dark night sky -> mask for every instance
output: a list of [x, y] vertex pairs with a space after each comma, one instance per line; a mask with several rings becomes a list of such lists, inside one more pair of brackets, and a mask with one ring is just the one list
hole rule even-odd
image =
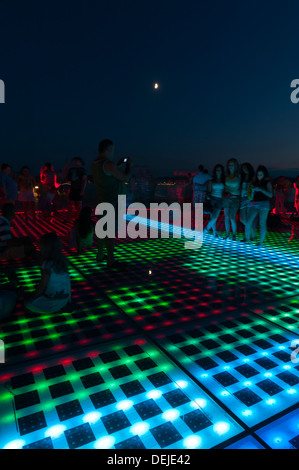
[[[16, 172], [27, 163], [35, 173], [44, 161], [51, 161], [58, 170], [67, 160], [79, 154], [85, 161], [89, 171], [92, 159], [96, 157], [98, 142], [104, 138], [111, 138], [116, 144], [116, 157], [126, 154], [132, 156], [134, 163], [148, 165], [155, 174], [171, 174], [174, 169], [195, 170], [199, 163], [204, 163], [210, 171], [217, 162], [224, 163], [230, 157], [237, 157], [240, 162], [249, 161], [254, 165], [262, 163], [272, 168], [299, 168], [299, 106], [290, 101], [290, 82], [299, 76], [299, 56], [298, 2], [240, 1], [112, 0], [55, 0], [35, 1], [1, 0], [0, 5], [1, 28], [0, 33], [0, 79], [4, 80], [6, 88], [6, 103], [0, 105], [0, 162], [10, 162]], [[152, 88], [155, 81], [160, 83], [159, 91]]]

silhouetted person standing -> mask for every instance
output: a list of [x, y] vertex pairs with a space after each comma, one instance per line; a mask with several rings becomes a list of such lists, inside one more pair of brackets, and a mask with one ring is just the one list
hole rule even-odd
[[[92, 175], [98, 198], [98, 203], [108, 203], [112, 204], [115, 210], [115, 228], [117, 228], [117, 222], [118, 216], [117, 212], [118, 202], [118, 196], [120, 193], [120, 182], [128, 181], [130, 174], [130, 167], [131, 165], [129, 157], [127, 157], [125, 170], [123, 170], [118, 166], [124, 163], [124, 159], [120, 160], [117, 165], [112, 161], [114, 150], [114, 144], [110, 139], [105, 139], [99, 143], [99, 155], [97, 159], [92, 162]], [[118, 262], [114, 258], [114, 252], [115, 238], [106, 237], [105, 239], [98, 239], [98, 246], [97, 261], [102, 261], [104, 258], [104, 247], [106, 244], [107, 254], [107, 267], [112, 268], [116, 268], [120, 266]]]

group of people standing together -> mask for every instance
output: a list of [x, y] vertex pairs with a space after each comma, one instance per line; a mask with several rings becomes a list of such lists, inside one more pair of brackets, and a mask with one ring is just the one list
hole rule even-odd
[[5, 163], [1, 164], [0, 183], [0, 198], [2, 205], [6, 203], [11, 203], [15, 205], [17, 200], [22, 203], [26, 224], [28, 221], [28, 215], [31, 213], [34, 222], [36, 218], [36, 206], [46, 218], [51, 216], [52, 212], [56, 213], [55, 202], [55, 196], [57, 193], [57, 188], [63, 187], [68, 188], [68, 212], [70, 216], [72, 209], [79, 213], [82, 206], [82, 201], [87, 181], [87, 178], [83, 160], [79, 157], [75, 157], [72, 161], [66, 165], [59, 178], [57, 176], [52, 164], [48, 162], [43, 165], [40, 171], [39, 183], [31, 173], [28, 166], [23, 166], [18, 175], [14, 174], [10, 165]]
[[218, 218], [223, 208], [224, 212], [226, 235], [222, 238], [229, 238], [232, 231], [232, 240], [236, 240], [237, 222], [237, 214], [240, 209], [240, 220], [245, 228], [245, 237], [242, 241], [248, 242], [256, 237], [257, 220], [259, 219], [260, 231], [260, 245], [262, 245], [267, 232], [267, 219], [270, 208], [270, 201], [273, 195], [272, 185], [266, 166], [260, 165], [255, 171], [250, 163], [242, 163], [240, 166], [236, 158], [230, 158], [226, 164], [226, 169], [222, 164], [218, 164], [214, 167], [212, 177], [203, 172], [204, 177], [200, 179], [197, 174], [193, 179], [194, 191], [194, 202], [203, 202], [210, 214], [210, 219], [207, 225], [204, 229], [204, 237], [211, 228], [215, 237], [218, 237], [216, 226]]

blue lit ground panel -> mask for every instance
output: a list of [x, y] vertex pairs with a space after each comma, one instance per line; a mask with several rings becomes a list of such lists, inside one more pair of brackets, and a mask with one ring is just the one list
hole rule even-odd
[[79, 351], [40, 362], [34, 362], [21, 369], [16, 367], [6, 376], [0, 377], [0, 448], [45, 448], [66, 449], [70, 448], [157, 449], [211, 448], [243, 433], [243, 429], [230, 417], [197, 385], [179, 368], [163, 355], [152, 343], [141, 337], [135, 337], [128, 341], [121, 341]]
[[245, 314], [240, 316], [230, 317], [203, 327], [196, 324], [189, 325], [189, 328], [178, 328], [153, 334], [167, 352], [183, 366], [232, 412], [250, 428], [276, 415], [299, 402], [299, 366], [291, 361], [291, 343], [296, 336], [278, 327], [272, 323], [252, 315]]
[[[95, 343], [109, 341], [127, 335], [136, 334], [136, 330], [130, 321], [108, 300], [101, 297], [97, 291], [93, 288], [77, 273], [71, 267], [70, 272], [72, 280], [72, 294], [73, 310], [54, 314], [42, 314], [26, 312], [21, 304], [17, 305], [16, 311], [8, 318], [0, 323], [0, 338], [5, 344], [5, 364], [1, 364], [1, 368], [6, 368], [18, 363], [43, 357], [90, 345]], [[32, 290], [39, 277], [39, 270], [31, 268], [23, 268], [18, 274], [22, 286], [28, 291]]]
[[255, 439], [251, 436], [248, 436], [226, 447], [226, 449], [264, 449], [266, 448]]
[[299, 449], [299, 409], [297, 409], [282, 417], [276, 421], [262, 428], [255, 433], [273, 449]]
[[285, 299], [281, 301], [265, 305], [252, 310], [253, 312], [278, 325], [298, 335], [299, 333], [299, 297], [292, 297], [294, 298]]

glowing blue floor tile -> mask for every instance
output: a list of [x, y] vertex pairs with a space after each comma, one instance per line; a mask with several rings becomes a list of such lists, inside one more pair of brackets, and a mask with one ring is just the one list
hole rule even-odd
[[225, 448], [228, 449], [265, 449], [265, 447], [261, 445], [258, 441], [251, 436], [248, 436], [244, 438]]
[[99, 448], [131, 449], [136, 448], [165, 449], [211, 448], [219, 445], [245, 431], [225, 411], [182, 371], [157, 349], [155, 345], [145, 339], [136, 337], [129, 340], [105, 344], [47, 360], [42, 363], [33, 362], [26, 367], [13, 369], [5, 375], [0, 376], [0, 448], [52, 448], [56, 449]]
[[272, 423], [260, 429], [256, 434], [273, 449], [299, 449], [299, 408]]
[[179, 328], [156, 333], [152, 333], [162, 346], [201, 383], [230, 410], [249, 427], [256, 425], [297, 403], [299, 399], [299, 365], [292, 362], [291, 357], [292, 351], [291, 346], [292, 342], [296, 337], [272, 323], [253, 315], [245, 314], [233, 317], [229, 317], [216, 323], [200, 327], [198, 324], [188, 325], [188, 330]]

